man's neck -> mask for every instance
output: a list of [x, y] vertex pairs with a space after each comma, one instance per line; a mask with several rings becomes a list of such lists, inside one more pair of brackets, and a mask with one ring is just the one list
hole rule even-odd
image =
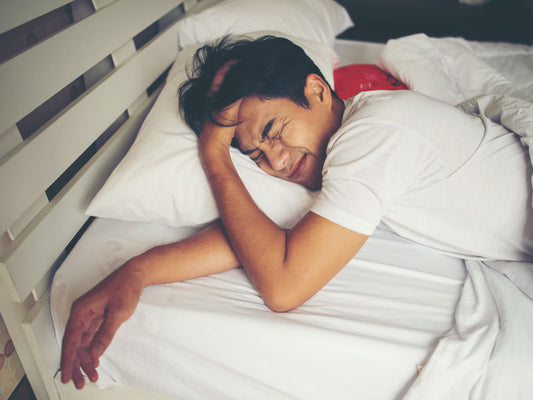
[[345, 108], [345, 102], [335, 97], [333, 102], [332, 109], [333, 112], [335, 117], [336, 123], [335, 129], [333, 130], [332, 135], [337, 132], [341, 125]]

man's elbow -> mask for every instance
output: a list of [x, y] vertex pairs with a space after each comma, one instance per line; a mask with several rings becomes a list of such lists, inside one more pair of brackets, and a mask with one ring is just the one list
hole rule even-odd
[[281, 290], [277, 289], [268, 291], [268, 293], [262, 292], [261, 295], [266, 306], [271, 310], [278, 313], [287, 312], [292, 310], [302, 305], [305, 301], [286, 290]]
[[280, 302], [273, 301], [269, 301], [265, 300], [265, 304], [270, 310], [278, 313], [282, 313], [287, 312], [297, 307]]

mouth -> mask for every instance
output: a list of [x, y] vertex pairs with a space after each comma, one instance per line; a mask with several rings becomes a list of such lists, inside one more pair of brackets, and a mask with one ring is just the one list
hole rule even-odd
[[292, 168], [287, 175], [289, 179], [294, 180], [298, 179], [301, 176], [305, 166], [307, 157], [307, 154], [304, 154], [293, 166]]

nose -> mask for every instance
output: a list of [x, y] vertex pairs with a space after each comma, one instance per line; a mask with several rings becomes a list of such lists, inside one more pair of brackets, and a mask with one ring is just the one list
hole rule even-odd
[[276, 171], [282, 171], [289, 168], [289, 149], [284, 146], [283, 144], [278, 141], [276, 141], [267, 149], [264, 152], [272, 168]]

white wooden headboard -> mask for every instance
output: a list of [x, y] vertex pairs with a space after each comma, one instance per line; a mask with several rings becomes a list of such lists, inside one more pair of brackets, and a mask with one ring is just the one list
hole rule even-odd
[[[0, 80], [1, 105], [0, 117], [0, 310], [29, 380], [38, 399], [71, 398], [64, 387], [56, 387], [53, 379], [59, 368], [59, 348], [54, 335], [49, 306], [49, 288], [52, 275], [68, 251], [69, 244], [90, 221], [84, 212], [89, 202], [130, 146], [141, 123], [153, 103], [167, 71], [177, 54], [177, 21], [196, 6], [199, 0], [38, 0], [0, 0], [0, 45], [1, 49]], [[43, 39], [27, 34], [27, 45], [17, 47], [16, 40], [36, 26], [46, 26], [47, 19], [59, 19], [58, 15], [66, 15], [73, 18], [54, 32], [45, 32]]]

